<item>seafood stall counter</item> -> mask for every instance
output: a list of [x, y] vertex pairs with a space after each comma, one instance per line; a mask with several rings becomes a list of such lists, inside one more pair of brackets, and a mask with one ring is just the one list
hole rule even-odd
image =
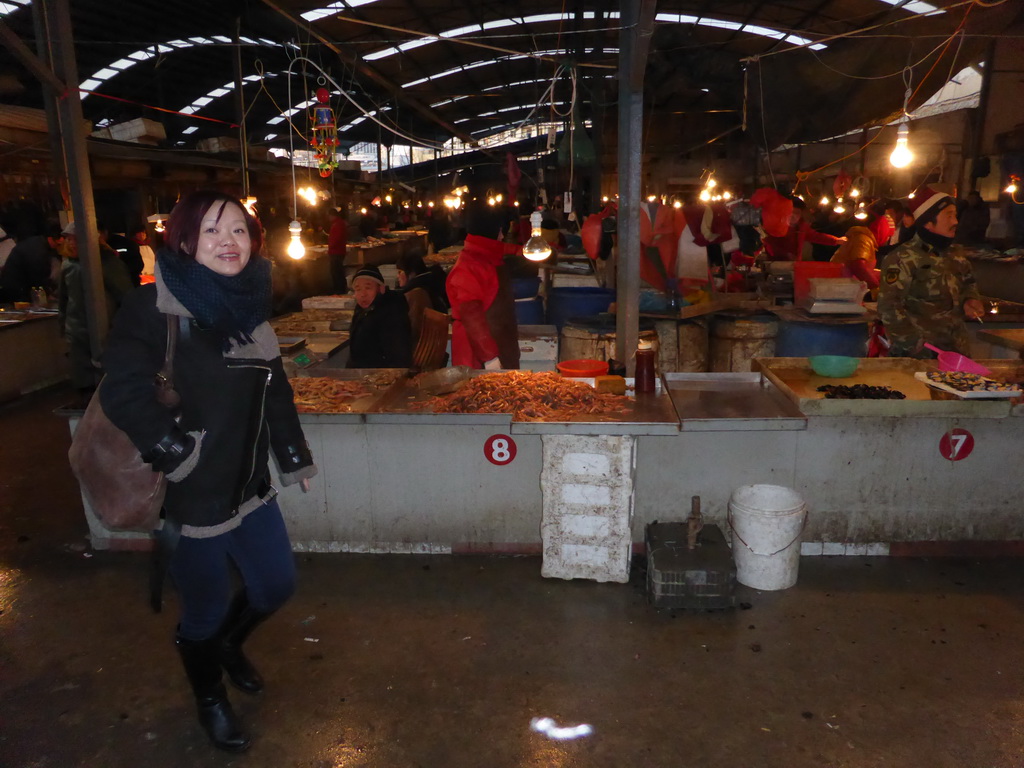
[[[1023, 362], [982, 360], [1005, 390], [951, 393], [964, 377], [933, 381], [934, 363], [906, 360], [860, 360], [856, 375], [843, 379], [818, 377], [804, 358], [757, 359], [755, 373], [667, 374], [656, 393], [632, 398], [619, 394], [622, 384], [599, 393], [586, 382], [522, 371], [488, 373], [451, 367], [413, 377], [403, 370], [302, 369], [292, 381], [303, 427], [319, 468], [308, 495], [285, 488], [279, 499], [297, 552], [481, 553], [543, 554], [543, 576], [625, 581], [631, 552], [641, 547], [648, 523], [686, 519], [692, 496], [700, 496], [705, 520], [728, 531], [728, 501], [738, 487], [761, 482], [796, 489], [810, 510], [801, 542], [804, 555], [976, 554], [1024, 540], [1016, 466], [1021, 434]], [[879, 399], [888, 389], [903, 397]]]

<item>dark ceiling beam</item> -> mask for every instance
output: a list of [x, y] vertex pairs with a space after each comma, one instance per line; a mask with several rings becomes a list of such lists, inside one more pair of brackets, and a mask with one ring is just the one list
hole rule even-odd
[[0, 43], [41, 82], [49, 87], [59, 97], [63, 97], [68, 91], [67, 85], [54, 75], [51, 69], [42, 62], [22, 41], [17, 34], [0, 21]]
[[262, 0], [263, 3], [305, 31], [337, 55], [340, 59], [384, 88], [393, 95], [395, 99], [405, 104], [422, 117], [442, 127], [445, 131], [467, 143], [475, 145], [475, 140], [444, 119], [435, 111], [407, 94], [402, 87], [365, 63], [360, 58], [345, 51], [329, 40], [300, 18], [295, 16], [272, 0]]

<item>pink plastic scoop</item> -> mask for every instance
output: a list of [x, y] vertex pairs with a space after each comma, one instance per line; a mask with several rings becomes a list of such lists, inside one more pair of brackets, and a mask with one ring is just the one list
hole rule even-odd
[[990, 370], [967, 357], [958, 353], [952, 351], [942, 350], [926, 342], [923, 347], [937, 353], [939, 368], [944, 371], [951, 372], [961, 371], [986, 376], [991, 374]]

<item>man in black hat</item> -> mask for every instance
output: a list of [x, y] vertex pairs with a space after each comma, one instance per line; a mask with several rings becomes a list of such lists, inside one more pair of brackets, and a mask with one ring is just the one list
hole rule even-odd
[[966, 328], [966, 319], [976, 319], [983, 316], [984, 310], [970, 264], [952, 244], [958, 225], [955, 202], [951, 196], [925, 188], [913, 212], [915, 220], [913, 237], [888, 254], [882, 264], [878, 311], [891, 344], [890, 354], [894, 356], [933, 357], [934, 353], [924, 348], [924, 343], [969, 356], [969, 339]]
[[411, 330], [406, 299], [401, 293], [388, 290], [379, 269], [374, 266], [363, 266], [352, 277], [352, 287], [357, 306], [354, 313], [350, 331], [348, 368], [408, 368], [412, 362]]

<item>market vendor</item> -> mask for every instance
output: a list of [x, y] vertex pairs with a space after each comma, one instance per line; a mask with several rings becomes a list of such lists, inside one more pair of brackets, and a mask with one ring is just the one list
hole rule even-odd
[[846, 241], [846, 237], [837, 237], [814, 230], [804, 216], [806, 205], [800, 198], [792, 198], [793, 207], [785, 233], [777, 236], [766, 228], [767, 235], [761, 239], [765, 250], [765, 258], [770, 261], [803, 261], [803, 248], [805, 243], [829, 246], [839, 246]]
[[452, 364], [492, 370], [519, 368], [518, 331], [513, 293], [503, 257], [510, 248], [500, 239], [508, 222], [500, 209], [492, 208], [477, 200], [466, 209], [466, 243], [447, 278], [446, 285], [453, 320], [452, 339]]
[[929, 343], [941, 349], [968, 354], [970, 349], [965, 319], [978, 319], [985, 312], [969, 263], [952, 244], [957, 228], [956, 202], [950, 195], [925, 189], [921, 191], [921, 201], [913, 211], [915, 220], [913, 236], [886, 256], [882, 264], [878, 311], [891, 343], [890, 354], [894, 356], [925, 357], [934, 356], [922, 345]]
[[350, 331], [348, 368], [408, 368], [412, 362], [412, 344], [407, 302], [401, 293], [388, 290], [380, 271], [376, 266], [364, 266], [355, 273], [352, 280], [352, 287], [357, 307], [353, 315]]

